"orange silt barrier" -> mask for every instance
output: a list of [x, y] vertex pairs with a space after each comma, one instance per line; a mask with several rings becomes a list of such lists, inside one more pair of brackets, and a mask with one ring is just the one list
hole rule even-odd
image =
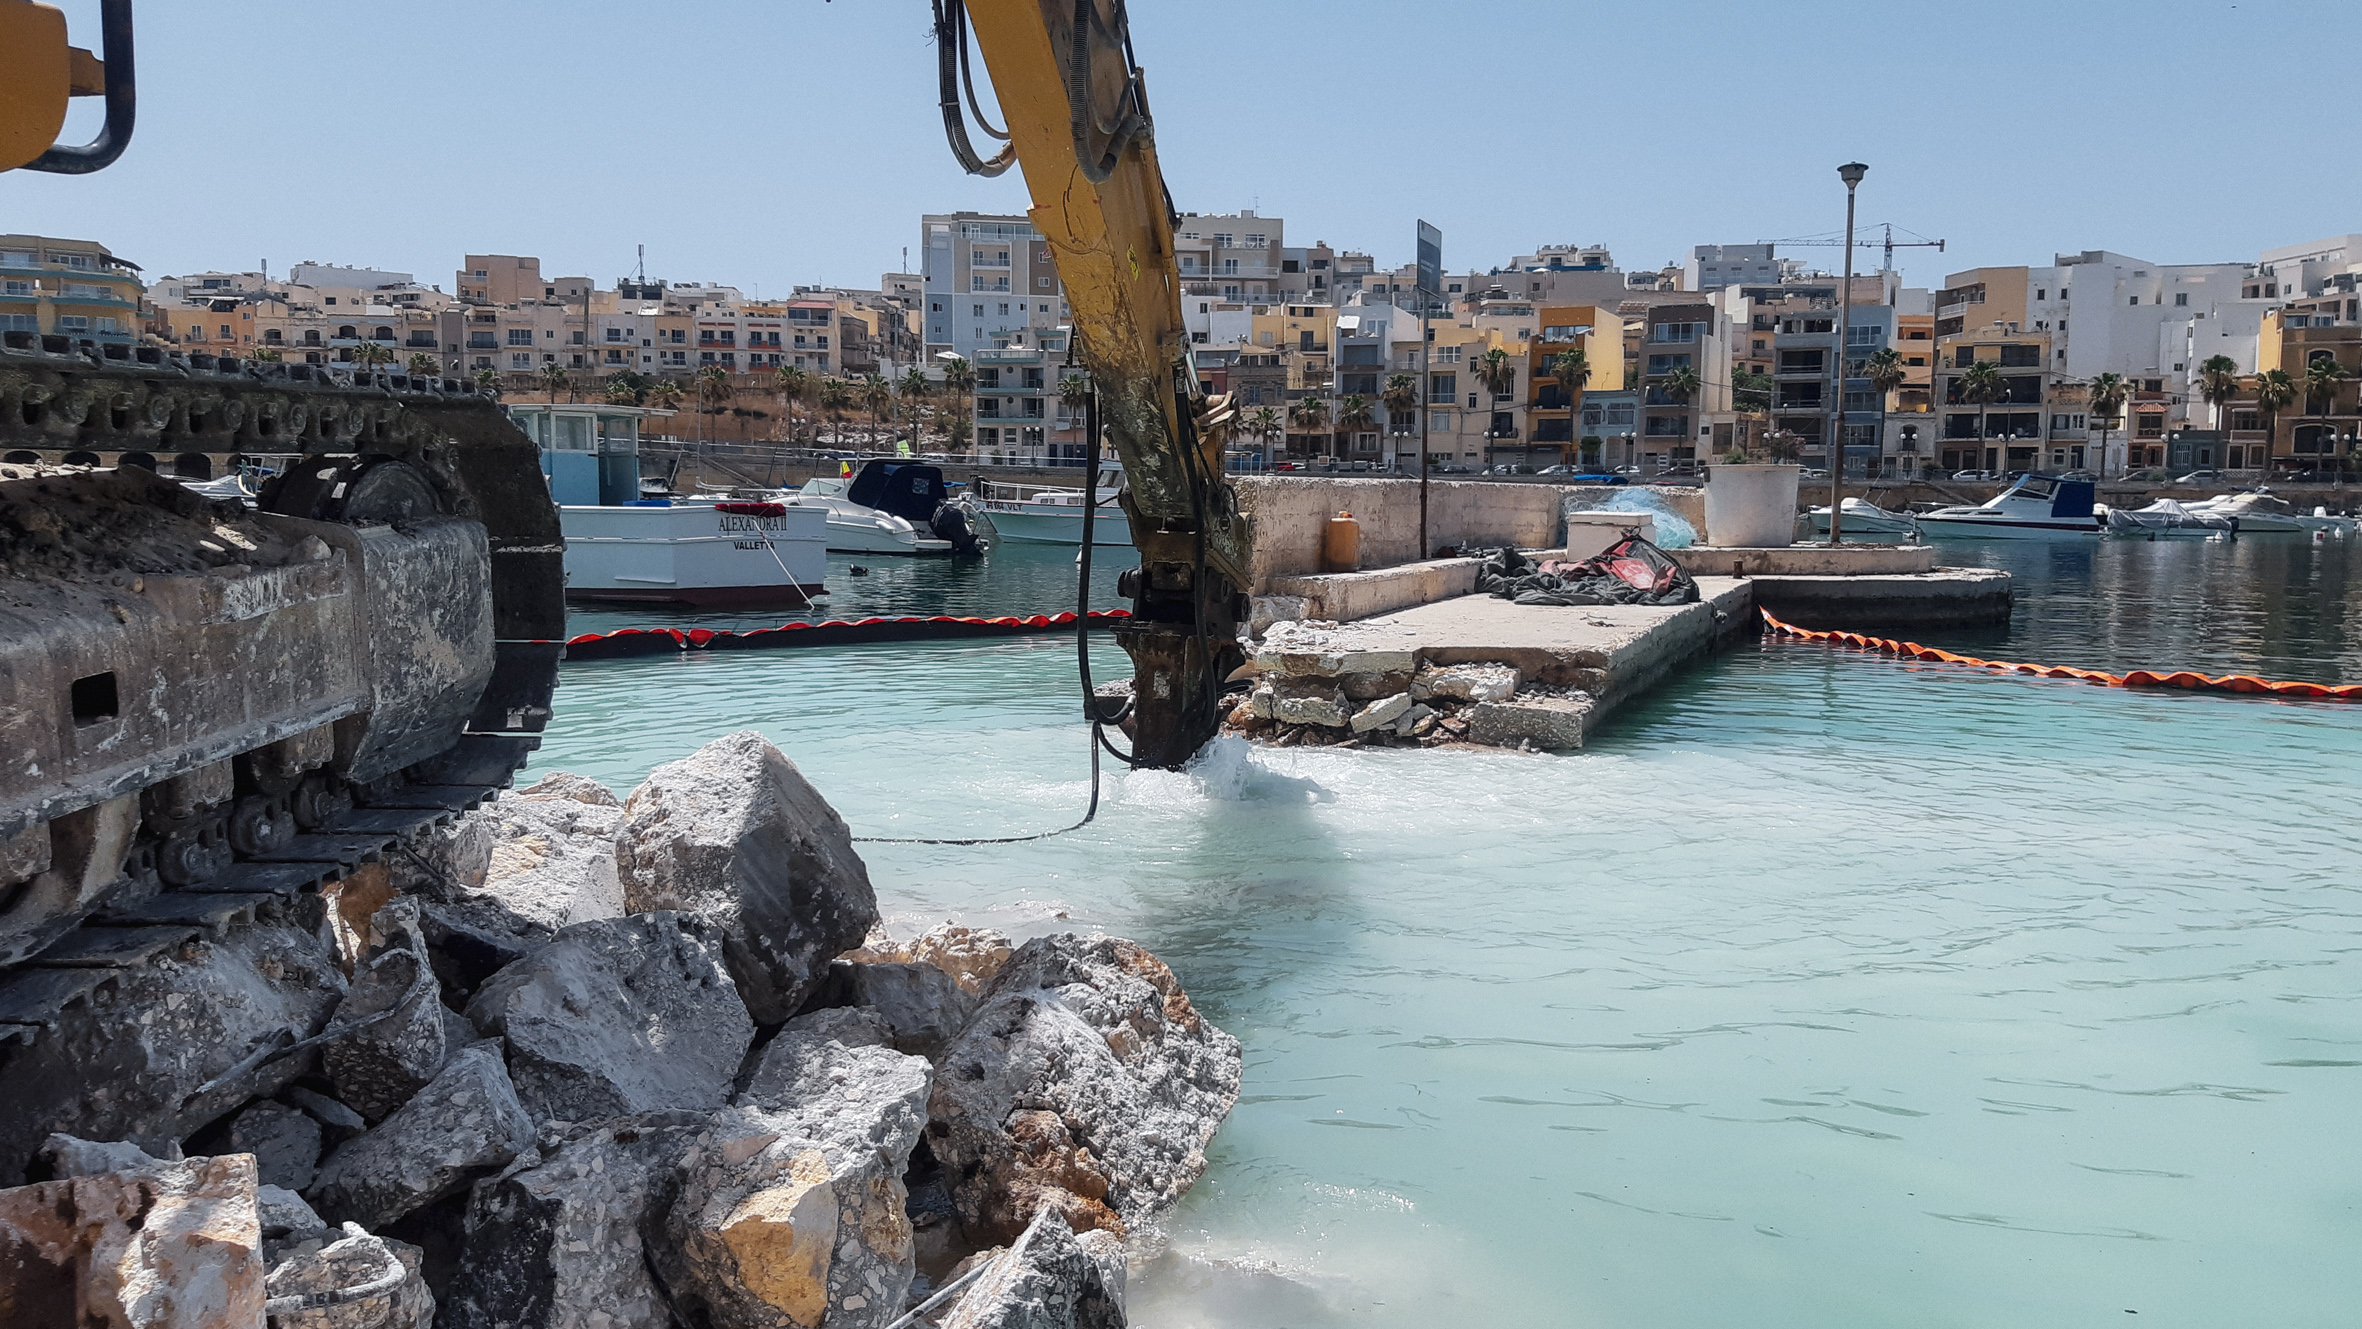
[[2310, 699], [2362, 701], [2362, 685], [2328, 685], [2305, 682], [2267, 680], [2248, 675], [2211, 676], [2191, 671], [2162, 672], [2138, 669], [2121, 675], [2071, 667], [1985, 660], [1902, 641], [1842, 631], [1812, 631], [1783, 622], [1767, 611], [1758, 610], [1772, 633], [1797, 640], [1826, 642], [1906, 658], [2045, 678], [2070, 679], [2100, 686], [2130, 688], [2175, 688]]

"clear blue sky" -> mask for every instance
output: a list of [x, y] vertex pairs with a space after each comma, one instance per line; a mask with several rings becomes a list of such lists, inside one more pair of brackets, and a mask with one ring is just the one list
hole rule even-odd
[[[1860, 215], [1951, 240], [1950, 252], [1902, 251], [1912, 285], [1979, 263], [2046, 263], [2053, 252], [2104, 247], [2165, 262], [2250, 259], [2263, 247], [2362, 229], [2362, 176], [2342, 149], [2355, 98], [2336, 55], [2362, 39], [2362, 5], [2348, 0], [1991, 0], [1973, 7], [1796, 0], [1790, 4], [1357, 0], [1135, 0], [1132, 9], [1173, 197], [1187, 211], [1259, 210], [1286, 218], [1291, 242], [1326, 241], [1406, 262], [1415, 217], [1442, 225], [1451, 266], [1489, 265], [1544, 242], [1607, 243], [1626, 269], [1657, 266], [1699, 244], [1827, 233], [1843, 222], [1835, 165], [1855, 156], [1871, 164]], [[616, 277], [645, 242], [650, 275], [781, 291], [800, 280], [868, 285], [899, 264], [923, 211], [1023, 209], [1018, 173], [991, 182], [960, 175], [941, 139], [925, 0], [710, 0], [681, 4], [416, 0], [363, 6], [300, 0], [143, 0], [140, 132], [125, 159], [96, 178], [0, 177], [0, 228], [98, 239], [157, 274], [313, 259], [407, 270], [446, 289], [464, 251], [539, 254], [548, 273]], [[95, 0], [65, 0], [78, 34], [96, 46]], [[2288, 51], [2323, 51], [2325, 63], [2286, 65]]]

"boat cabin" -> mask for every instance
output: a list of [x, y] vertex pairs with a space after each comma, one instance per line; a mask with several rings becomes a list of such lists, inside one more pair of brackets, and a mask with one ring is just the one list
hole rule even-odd
[[563, 507], [632, 504], [642, 498], [638, 450], [642, 418], [671, 415], [671, 411], [600, 403], [518, 403], [505, 407], [511, 419], [536, 445], [553, 500]]

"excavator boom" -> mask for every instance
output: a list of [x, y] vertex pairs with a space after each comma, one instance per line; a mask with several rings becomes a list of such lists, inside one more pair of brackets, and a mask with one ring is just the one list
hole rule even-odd
[[1133, 602], [1133, 617], [1117, 636], [1134, 663], [1134, 759], [1141, 764], [1179, 767], [1216, 732], [1223, 681], [1243, 659], [1236, 628], [1245, 613], [1249, 532], [1223, 468], [1228, 403], [1204, 398], [1190, 360], [1173, 241], [1173, 211], [1158, 163], [1143, 74], [1133, 61], [1122, 0], [936, 0], [947, 121], [963, 163], [991, 174], [1007, 165], [1008, 155], [978, 163], [957, 122], [959, 97], [976, 104], [964, 73], [966, 30], [971, 26], [1006, 118], [1008, 139], [1034, 201], [1028, 216], [1051, 247], [1072, 313], [1076, 352], [1096, 390], [1098, 422], [1128, 474], [1124, 507], [1142, 565], [1119, 584]]

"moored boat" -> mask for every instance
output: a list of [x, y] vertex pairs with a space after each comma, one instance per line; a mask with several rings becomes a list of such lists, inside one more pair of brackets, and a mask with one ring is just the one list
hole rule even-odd
[[753, 608], [802, 607], [825, 593], [827, 510], [772, 502], [669, 502], [658, 500], [622, 505], [566, 505], [559, 509], [565, 544], [566, 598], [572, 600]]
[[2156, 537], [2163, 536], [2210, 537], [2219, 534], [2234, 535], [2246, 530], [2241, 519], [2211, 510], [2204, 510], [2169, 499], [2160, 499], [2141, 509], [2109, 508], [2105, 516], [2110, 532]]
[[952, 542], [924, 534], [909, 520], [886, 510], [857, 503], [845, 495], [851, 481], [840, 478], [821, 477], [809, 481], [785, 500], [800, 507], [818, 507], [825, 511], [827, 548], [832, 551], [900, 556], [944, 556], [953, 553]]
[[[1883, 509], [1861, 498], [1848, 496], [1842, 500], [1840, 530], [1843, 537], [1857, 537], [1867, 541], [1912, 539], [1918, 535], [1917, 521], [1912, 514]], [[1829, 529], [1829, 508], [1825, 505], [1808, 510], [1805, 516], [1813, 532], [1825, 536]]]
[[[1081, 487], [989, 484], [981, 508], [1004, 540], [1081, 546], [1085, 497]], [[1100, 470], [1091, 500], [1098, 506], [1093, 519], [1093, 547], [1130, 547], [1132, 540], [1129, 523], [1117, 501], [1122, 485], [1122, 469], [1110, 466]]]
[[2005, 492], [1981, 504], [1948, 506], [1917, 514], [1916, 520], [1923, 534], [1942, 537], [2041, 538], [2094, 535], [2104, 528], [2095, 510], [2095, 486], [2089, 481], [2065, 480], [2042, 476], [2025, 476]]

